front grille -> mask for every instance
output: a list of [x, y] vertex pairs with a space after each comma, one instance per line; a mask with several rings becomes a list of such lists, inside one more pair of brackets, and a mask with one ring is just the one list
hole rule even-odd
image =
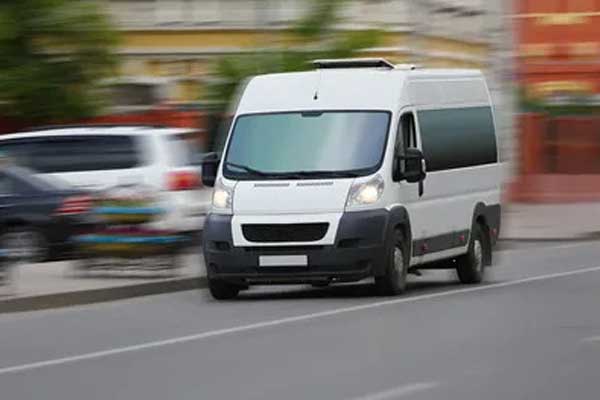
[[251, 242], [262, 243], [289, 242], [312, 242], [320, 240], [326, 235], [329, 225], [328, 223], [309, 223], [307, 224], [248, 224], [242, 225], [242, 231], [245, 238]]
[[244, 251], [251, 253], [259, 253], [263, 255], [292, 255], [301, 254], [303, 255], [312, 252], [324, 250], [325, 246], [315, 245], [310, 245], [308, 246], [272, 246], [244, 247]]

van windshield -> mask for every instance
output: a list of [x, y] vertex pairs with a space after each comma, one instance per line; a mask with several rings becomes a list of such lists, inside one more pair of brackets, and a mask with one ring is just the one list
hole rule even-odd
[[230, 179], [252, 180], [271, 179], [300, 179], [350, 177], [367, 175], [376, 171], [382, 163], [390, 121], [390, 113], [385, 111], [312, 111], [266, 114], [244, 115], [237, 118], [228, 147], [224, 164], [224, 175]]

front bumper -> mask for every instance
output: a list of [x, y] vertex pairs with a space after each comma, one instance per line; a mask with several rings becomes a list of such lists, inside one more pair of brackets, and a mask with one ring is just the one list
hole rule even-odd
[[[234, 247], [232, 237], [232, 217], [212, 214], [207, 217], [204, 231], [203, 244], [208, 275], [210, 279], [217, 279], [242, 284], [290, 284], [329, 281], [347, 282], [356, 281], [372, 276], [383, 274], [385, 263], [385, 234], [389, 218], [387, 210], [375, 210], [371, 211], [345, 213], [341, 218], [336, 235], [335, 244], [328, 246], [313, 246], [308, 243], [302, 246], [283, 246], [267, 247], [259, 243], [251, 247]], [[306, 255], [309, 265], [300, 267], [274, 266], [265, 267], [259, 265], [259, 257], [274, 255]]]

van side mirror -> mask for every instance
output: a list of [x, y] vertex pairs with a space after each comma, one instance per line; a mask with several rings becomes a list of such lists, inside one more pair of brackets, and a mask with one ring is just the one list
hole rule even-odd
[[218, 153], [208, 153], [204, 158], [202, 162], [202, 182], [204, 186], [209, 187], [214, 187], [218, 170], [220, 159]]
[[[397, 181], [405, 180], [409, 183], [418, 183], [424, 181], [426, 177], [425, 159], [421, 150], [414, 148], [407, 148], [404, 155], [396, 158], [394, 168], [394, 180]], [[404, 169], [402, 172], [402, 161], [404, 161]]]

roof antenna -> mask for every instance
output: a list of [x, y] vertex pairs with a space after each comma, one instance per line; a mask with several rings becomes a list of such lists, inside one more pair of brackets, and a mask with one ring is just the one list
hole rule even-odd
[[317, 86], [314, 93], [313, 100], [315, 100], [315, 101], [319, 99], [319, 91], [321, 80], [322, 74], [321, 70], [318, 70], [318, 79]]

